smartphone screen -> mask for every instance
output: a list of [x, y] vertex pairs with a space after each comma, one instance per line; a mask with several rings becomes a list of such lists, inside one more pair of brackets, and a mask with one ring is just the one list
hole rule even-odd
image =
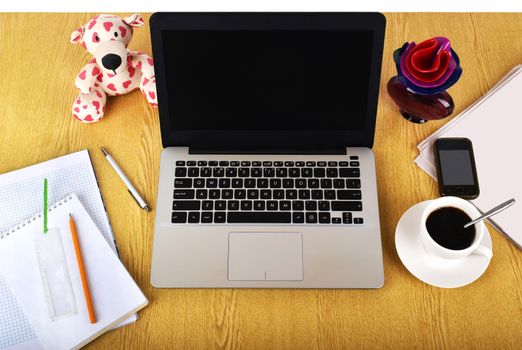
[[437, 168], [437, 172], [439, 183], [439, 189], [442, 196], [456, 196], [464, 198], [476, 198], [479, 193], [478, 181], [474, 159], [472, 144], [470, 140], [463, 138], [441, 138], [436, 141], [435, 146]]

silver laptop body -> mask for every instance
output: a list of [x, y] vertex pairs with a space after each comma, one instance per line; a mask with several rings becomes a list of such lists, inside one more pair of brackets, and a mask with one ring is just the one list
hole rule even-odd
[[[384, 281], [375, 163], [372, 149], [384, 26], [384, 18], [378, 14], [317, 14], [312, 21], [303, 14], [175, 14], [159, 13], [151, 17], [151, 25], [164, 149], [161, 156], [152, 257], [151, 282], [154, 287], [165, 288], [380, 288]], [[208, 91], [188, 79], [196, 79], [201, 85], [208, 77], [210, 86], [218, 79], [236, 79], [226, 61], [220, 62], [227, 75], [215, 67], [198, 76], [217, 60], [222, 51], [212, 51], [207, 54], [215, 59], [206, 61], [201, 51], [220, 41], [218, 50], [222, 50], [239, 37], [220, 38], [222, 29], [241, 30], [241, 38], [251, 38], [260, 42], [244, 44], [242, 52], [236, 52], [247, 65], [239, 76], [244, 77], [253, 69], [256, 82], [261, 79], [248, 62], [259, 56], [259, 46], [301, 41], [285, 31], [291, 28], [293, 32], [318, 30], [307, 35], [305, 49], [314, 44], [327, 55], [330, 46], [337, 46], [342, 35], [353, 36], [363, 44], [372, 38], [368, 51], [372, 58], [369, 64], [368, 113], [356, 129], [347, 109], [347, 132], [318, 132], [308, 125], [291, 130], [283, 114], [265, 124], [258, 123], [257, 108], [246, 122], [253, 130], [235, 129], [230, 120], [244, 123], [242, 118], [231, 119], [220, 110], [234, 114], [236, 102], [230, 108], [225, 93], [216, 101], [204, 98]], [[293, 69], [294, 62], [276, 75], [267, 72], [268, 85], [283, 74], [282, 89], [293, 91], [294, 81], [287, 82], [286, 71]], [[281, 55], [291, 56], [293, 62], [303, 56], [293, 56], [302, 44], [295, 44], [297, 48], [278, 50], [277, 62], [286, 60]], [[215, 126], [215, 133], [202, 124], [213, 123], [216, 119], [232, 131], [224, 132]], [[308, 73], [314, 67], [314, 59], [306, 58], [302, 64]], [[337, 112], [325, 105], [328, 115], [319, 124], [328, 122], [330, 114], [338, 120]], [[171, 87], [187, 78], [186, 89], [176, 95], [178, 87]], [[225, 82], [223, 87], [240, 95], [244, 92]], [[214, 108], [217, 116], [213, 119], [199, 118], [197, 112], [207, 116]], [[242, 96], [250, 102], [241, 107], [242, 113], [253, 101], [250, 93]], [[324, 26], [338, 31], [324, 38]], [[303, 101], [302, 105], [314, 112], [314, 102]], [[271, 55], [275, 50], [271, 46], [265, 62], [273, 63]], [[258, 108], [265, 112], [274, 106], [268, 103]], [[301, 101], [299, 96], [290, 94], [289, 101]], [[333, 83], [337, 84], [332, 71], [326, 71]], [[348, 146], [336, 148], [338, 139]], [[176, 64], [190, 67], [176, 71]], [[273, 30], [276, 35], [265, 34], [266, 29]], [[365, 36], [364, 31], [371, 31], [374, 36]], [[263, 128], [277, 129], [282, 128], [271, 133]], [[187, 114], [186, 120], [174, 119]], [[277, 103], [284, 105], [286, 100], [281, 98]], [[179, 49], [169, 54], [170, 47]], [[183, 99], [176, 99], [179, 94], [185, 94]], [[343, 56], [343, 48], [335, 53]], [[354, 60], [355, 65], [365, 64]], [[206, 66], [198, 65], [200, 59]], [[297, 143], [295, 149], [289, 142]], [[248, 56], [254, 50], [256, 56]], [[355, 147], [349, 147], [352, 139]], [[343, 85], [339, 84], [333, 94]]]

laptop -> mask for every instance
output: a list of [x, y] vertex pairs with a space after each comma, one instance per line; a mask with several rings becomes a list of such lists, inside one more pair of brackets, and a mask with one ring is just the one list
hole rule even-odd
[[151, 285], [161, 288], [380, 288], [384, 280], [374, 154], [372, 154], [385, 26], [385, 17], [377, 13], [155, 13], [150, 20], [156, 76], [163, 150], [161, 155], [151, 272]]

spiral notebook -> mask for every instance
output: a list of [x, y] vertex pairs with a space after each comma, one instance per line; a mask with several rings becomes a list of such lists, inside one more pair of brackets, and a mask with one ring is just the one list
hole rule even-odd
[[[0, 175], [0, 233], [6, 231], [29, 217], [42, 210], [43, 177], [49, 180], [49, 202], [55, 202], [71, 193], [75, 193], [115, 254], [118, 254], [116, 244], [101, 195], [88, 151], [83, 150], [41, 163]], [[23, 311], [16, 302], [16, 298], [11, 292], [0, 272], [0, 349], [9, 349], [34, 348], [35, 332], [27, 318], [23, 315]], [[120, 325], [124, 325], [137, 320], [137, 315], [132, 315]], [[17, 326], [13, 328], [13, 319], [18, 320]]]
[[[7, 338], [23, 337], [22, 330], [25, 326], [19, 322], [29, 322], [34, 328], [34, 333], [44, 349], [69, 349], [81, 347], [100, 335], [114, 327], [146, 305], [148, 301], [111, 248], [76, 196], [72, 194], [49, 208], [48, 221], [49, 232], [43, 233], [43, 217], [41, 213], [21, 223], [14, 228], [0, 235], [0, 271], [11, 292], [24, 312], [12, 315]], [[97, 320], [95, 324], [90, 324], [82, 286], [78, 265], [69, 226], [69, 213], [73, 216], [77, 227], [83, 258], [87, 273]], [[27, 320], [22, 318], [25, 313]]]

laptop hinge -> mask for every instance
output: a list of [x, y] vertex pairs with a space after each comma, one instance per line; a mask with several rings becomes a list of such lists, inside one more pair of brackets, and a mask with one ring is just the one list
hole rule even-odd
[[295, 154], [304, 155], [327, 154], [341, 155], [346, 154], [346, 147], [322, 148], [301, 148], [297, 149], [267, 148], [225, 148], [205, 147], [191, 146], [189, 149], [189, 154], [261, 154]]

